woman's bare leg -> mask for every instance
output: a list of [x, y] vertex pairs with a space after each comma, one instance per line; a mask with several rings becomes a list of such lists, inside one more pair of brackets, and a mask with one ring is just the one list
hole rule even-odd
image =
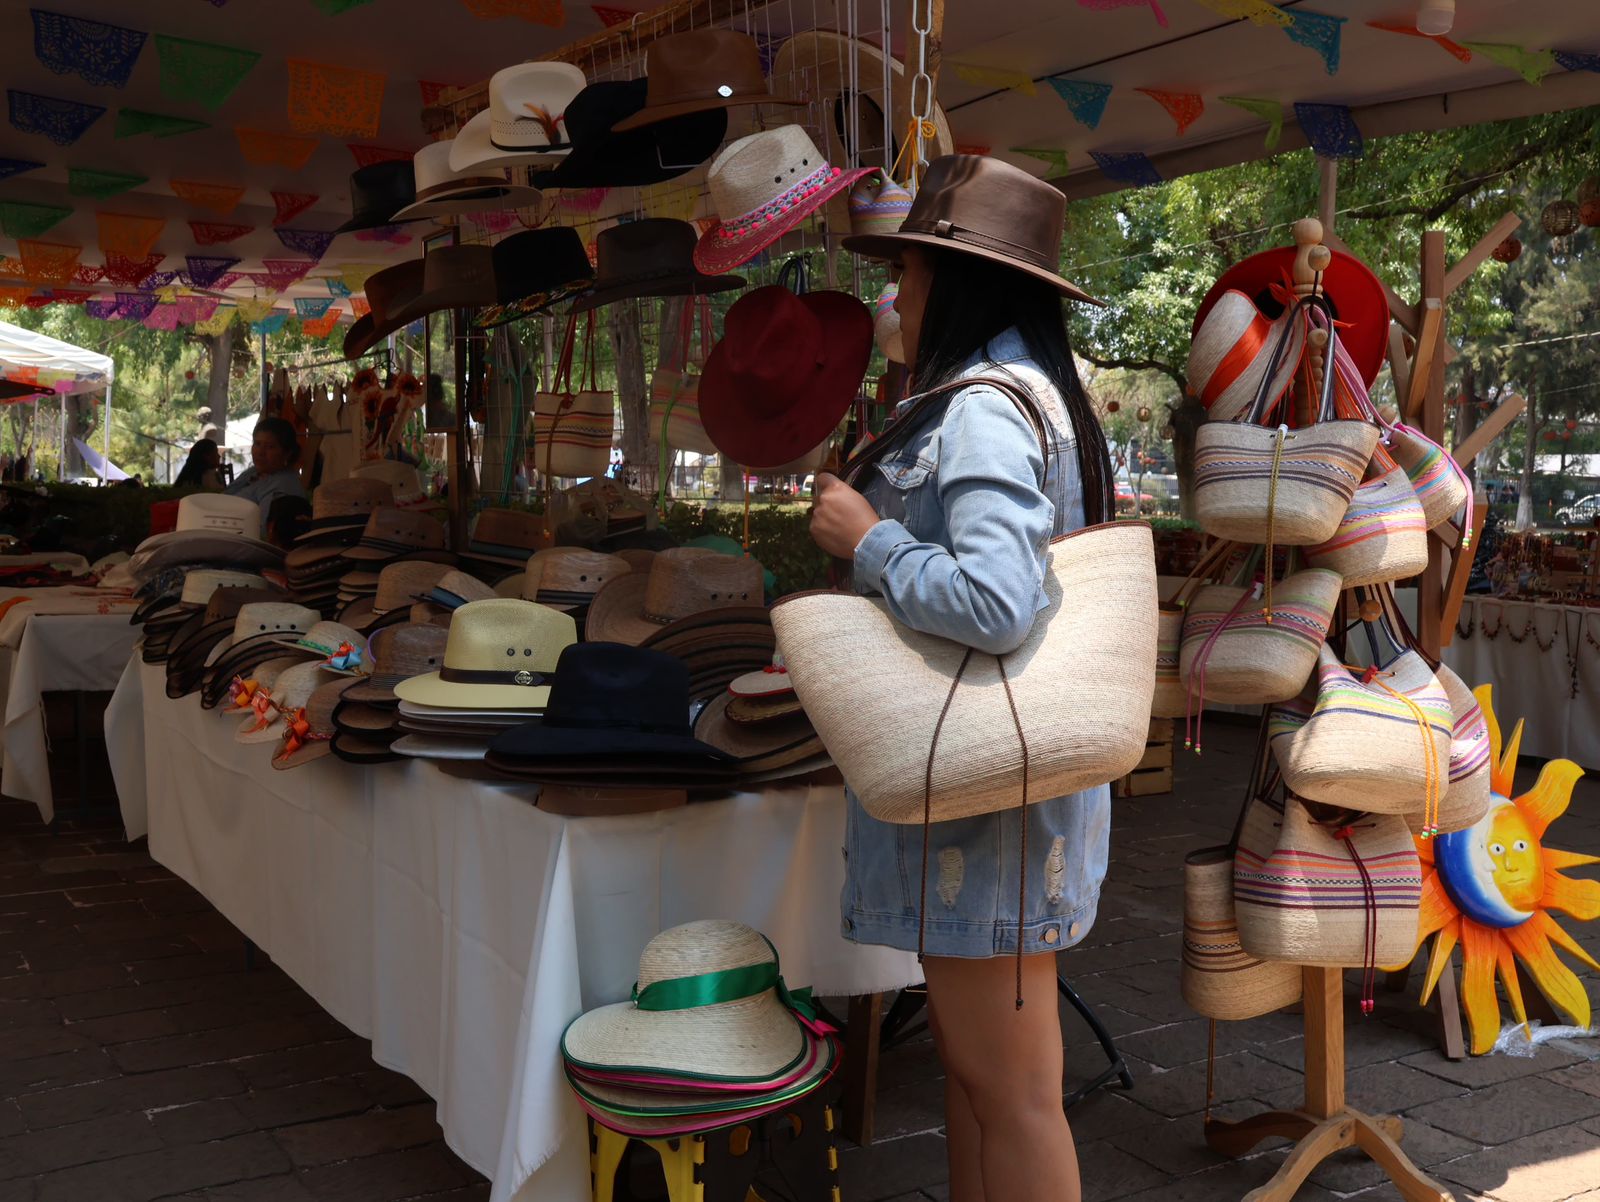
[[[1051, 953], [1023, 957], [1022, 1009], [1015, 1008], [1015, 960], [1008, 956], [989, 959], [925, 958], [924, 967], [943, 1065], [952, 1083], [946, 1096], [959, 1089], [978, 1130], [982, 1194], [967, 1195], [957, 1190], [972, 1189], [958, 1140], [951, 1140], [952, 1202], [1024, 1199], [1034, 1202], [1081, 1202], [1081, 1188], [1075, 1146], [1062, 1106], [1063, 1045], [1058, 1010], [1055, 955]], [[950, 1116], [952, 1134], [958, 1121]]]
[[[952, 1202], [986, 1202], [981, 1167], [981, 1142], [980, 1131], [969, 1099], [953, 1073], [947, 1070], [945, 1076], [945, 1126], [949, 1172], [949, 1196]], [[930, 1025], [942, 1064], [949, 1062], [939, 1024], [930, 1004], [929, 1009]]]

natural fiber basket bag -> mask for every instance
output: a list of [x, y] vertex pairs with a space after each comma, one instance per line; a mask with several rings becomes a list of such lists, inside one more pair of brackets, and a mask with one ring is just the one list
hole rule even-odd
[[1273, 586], [1270, 619], [1249, 588], [1214, 584], [1200, 589], [1184, 613], [1179, 671], [1189, 694], [1200, 700], [1237, 704], [1267, 704], [1289, 700], [1301, 692], [1316, 665], [1318, 650], [1323, 646], [1343, 584], [1337, 572], [1309, 568], [1289, 575]]
[[[1207, 421], [1197, 432], [1194, 459], [1195, 518], [1204, 531], [1218, 538], [1252, 543], [1300, 546], [1320, 543], [1332, 537], [1362, 479], [1379, 435], [1377, 427], [1365, 420], [1336, 420], [1332, 370], [1324, 372], [1318, 420], [1315, 425], [1291, 430], [1285, 425], [1262, 427], [1274, 409], [1269, 387], [1289, 344], [1288, 331], [1318, 299], [1310, 297], [1296, 305], [1294, 322], [1281, 333], [1254, 403], [1239, 421]], [[1337, 345], [1336, 331], [1329, 341]]]
[[1157, 630], [1156, 681], [1152, 709], [1153, 718], [1184, 718], [1191, 710], [1188, 692], [1180, 667], [1180, 654], [1184, 617], [1192, 593], [1221, 571], [1238, 548], [1237, 544], [1215, 541], [1203, 554], [1195, 567], [1169, 600], [1159, 605]]
[[978, 815], [1080, 791], [1125, 776], [1145, 754], [1156, 657], [1157, 593], [1151, 529], [1146, 523], [1112, 521], [1053, 539], [1044, 584], [1047, 603], [1020, 648], [996, 657], [947, 639], [911, 630], [891, 617], [883, 600], [836, 592], [801, 593], [781, 600], [771, 610], [773, 627], [796, 694], [846, 781], [873, 818], [896, 823], [935, 822]]
[[[1441, 663], [1435, 672], [1450, 701], [1453, 717], [1449, 764], [1449, 785], [1438, 809], [1435, 833], [1451, 833], [1472, 827], [1487, 813], [1491, 803], [1491, 745], [1487, 722], [1477, 696], [1453, 670]], [[1413, 813], [1405, 816], [1414, 833], [1422, 834], [1420, 815]]]
[[1327, 823], [1315, 820], [1305, 804], [1291, 795], [1281, 808], [1263, 798], [1253, 802], [1242, 829], [1234, 869], [1234, 903], [1243, 949], [1257, 958], [1303, 965], [1365, 968], [1370, 975], [1377, 966], [1409, 963], [1418, 944], [1421, 866], [1411, 833], [1398, 815], [1342, 814]]
[[1447, 788], [1453, 716], [1449, 698], [1432, 670], [1416, 651], [1406, 651], [1384, 666], [1357, 677], [1326, 644], [1319, 652], [1315, 698], [1309, 708], [1303, 699], [1274, 708], [1268, 722], [1272, 749], [1290, 791], [1310, 800], [1371, 813], [1397, 814], [1422, 813], [1430, 824]]
[[1185, 857], [1182, 950], [1180, 985], [1184, 1000], [1200, 1015], [1216, 1020], [1235, 1021], [1258, 1017], [1298, 1001], [1302, 993], [1302, 974], [1297, 964], [1259, 959], [1244, 951], [1235, 912], [1233, 886], [1235, 848], [1231, 844], [1197, 850]]
[[604, 475], [609, 465], [614, 425], [614, 399], [611, 392], [596, 388], [592, 317], [585, 339], [586, 387], [573, 388], [572, 374], [577, 315], [570, 317], [563, 347], [554, 378], [553, 391], [535, 393], [533, 423], [534, 465], [549, 478], [583, 478]]
[[[1232, 288], [1223, 293], [1193, 333], [1186, 374], [1190, 386], [1205, 407], [1211, 421], [1234, 421], [1247, 413], [1265, 380], [1269, 405], [1276, 404], [1292, 383], [1306, 334], [1306, 323], [1290, 308], [1273, 321], [1262, 314], [1252, 297]], [[1280, 335], [1290, 342], [1284, 354], [1278, 356], [1273, 377], [1266, 381], [1274, 357], [1272, 351]]]
[[[683, 314], [681, 339], [671, 362], [658, 367], [652, 375], [650, 389], [650, 429], [657, 437], [662, 447], [701, 454], [715, 454], [717, 449], [705, 431], [699, 412], [699, 372], [705, 362], [712, 323], [709, 299], [688, 300]], [[697, 323], [700, 331], [700, 343], [693, 371], [690, 363], [693, 332]]]
[[1427, 523], [1424, 511], [1404, 471], [1397, 466], [1381, 476], [1360, 485], [1333, 537], [1305, 550], [1307, 563], [1339, 572], [1348, 587], [1380, 584], [1412, 578], [1424, 570], [1428, 562]]

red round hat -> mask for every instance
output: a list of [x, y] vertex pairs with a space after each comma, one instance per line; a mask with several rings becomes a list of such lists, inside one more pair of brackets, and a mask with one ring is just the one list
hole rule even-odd
[[[1332, 249], [1332, 262], [1322, 278], [1323, 290], [1336, 319], [1342, 323], [1338, 336], [1360, 371], [1369, 388], [1384, 364], [1387, 348], [1389, 314], [1386, 294], [1379, 278], [1357, 257]], [[1197, 311], [1192, 328], [1196, 330], [1223, 293], [1233, 288], [1252, 298], [1259, 310], [1271, 321], [1282, 313], [1284, 304], [1273, 295], [1273, 285], [1285, 286], [1291, 281], [1297, 247], [1279, 247], [1253, 255], [1230, 267], [1209, 290]]]
[[754, 289], [732, 305], [724, 318], [724, 337], [710, 353], [699, 383], [699, 411], [707, 435], [720, 451], [745, 468], [764, 469], [789, 463], [823, 443], [847, 412], [868, 369], [874, 325], [869, 311], [855, 296], [833, 290], [798, 294], [778, 285]]

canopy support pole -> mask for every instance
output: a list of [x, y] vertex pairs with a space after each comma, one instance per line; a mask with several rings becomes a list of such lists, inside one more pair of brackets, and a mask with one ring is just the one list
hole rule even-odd
[[111, 426], [113, 409], [113, 385], [109, 379], [105, 388], [104, 407], [103, 449], [102, 453], [103, 465], [101, 472], [102, 482], [106, 479], [107, 469], [110, 464]]
[[68, 425], [66, 396], [63, 392], [60, 396], [60, 419], [59, 423], [60, 435], [60, 454], [58, 462], [58, 481], [64, 482], [66, 478]]

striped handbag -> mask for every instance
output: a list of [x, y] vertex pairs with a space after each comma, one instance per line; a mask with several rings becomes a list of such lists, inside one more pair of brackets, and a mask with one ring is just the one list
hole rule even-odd
[[1370, 1013], [1377, 966], [1409, 963], [1417, 948], [1422, 877], [1419, 855], [1405, 822], [1398, 816], [1336, 811], [1319, 820], [1305, 803], [1291, 795], [1281, 805], [1262, 797], [1253, 802], [1242, 829], [1234, 866], [1234, 902], [1243, 951], [1258, 958], [1304, 965], [1365, 968], [1362, 1008]]
[[1282, 336], [1290, 341], [1266, 387], [1269, 406], [1275, 405], [1290, 387], [1302, 351], [1307, 327], [1290, 308], [1274, 321], [1262, 314], [1250, 296], [1232, 289], [1224, 292], [1193, 332], [1186, 374], [1189, 385], [1205, 407], [1211, 421], [1235, 421], [1248, 411], [1267, 377], [1272, 359], [1271, 349]]
[[1303, 977], [1297, 964], [1257, 959], [1243, 950], [1234, 904], [1233, 889], [1234, 864], [1242, 822], [1262, 787], [1261, 775], [1266, 757], [1264, 742], [1258, 751], [1238, 822], [1228, 845], [1199, 849], [1185, 856], [1184, 871], [1183, 925], [1180, 988], [1185, 1001], [1198, 1013], [1213, 1020], [1235, 1021], [1258, 1017], [1300, 1000]]
[[604, 475], [609, 467], [614, 425], [612, 393], [595, 388], [595, 375], [592, 314], [589, 318], [585, 336], [586, 388], [574, 391], [572, 384], [572, 365], [577, 319], [576, 313], [569, 320], [563, 349], [554, 378], [555, 391], [536, 393], [534, 409], [534, 463], [548, 478], [584, 478]]
[[1401, 815], [1420, 811], [1428, 828], [1436, 824], [1437, 809], [1448, 788], [1449, 760], [1454, 719], [1449, 697], [1430, 667], [1417, 651], [1404, 651], [1380, 668], [1370, 668], [1358, 676], [1325, 644], [1320, 650], [1314, 700], [1303, 698], [1274, 707], [1267, 720], [1273, 753], [1290, 791], [1307, 799], [1368, 812]]
[[[699, 367], [705, 362], [712, 321], [709, 299], [702, 297], [683, 313], [681, 342], [669, 365], [658, 367], [652, 376], [650, 391], [650, 427], [657, 435], [665, 456], [668, 449], [708, 455], [717, 453], [716, 447], [704, 430], [698, 406]], [[696, 323], [700, 330], [700, 345], [695, 370], [690, 370], [690, 350]]]
[[[1427, 522], [1422, 506], [1403, 469], [1393, 465], [1386, 473], [1360, 484], [1331, 538], [1305, 550], [1307, 563], [1339, 572], [1348, 587], [1382, 584], [1417, 576], [1428, 564]], [[1374, 460], [1394, 463], [1380, 447]]]
[[1195, 518], [1202, 528], [1215, 537], [1242, 542], [1296, 546], [1320, 544], [1334, 535], [1366, 470], [1380, 433], [1369, 421], [1335, 418], [1333, 371], [1324, 371], [1318, 422], [1312, 426], [1291, 430], [1285, 423], [1272, 428], [1262, 427], [1277, 407], [1269, 388], [1290, 345], [1289, 331], [1305, 320], [1302, 311], [1325, 303], [1313, 296], [1295, 306], [1292, 319], [1280, 334], [1254, 402], [1240, 421], [1207, 421], [1197, 432], [1194, 459]]
[[1339, 574], [1319, 568], [1294, 572], [1274, 586], [1270, 616], [1255, 599], [1254, 588], [1215, 584], [1200, 589], [1184, 612], [1178, 669], [1188, 696], [1200, 700], [1239, 704], [1266, 704], [1288, 700], [1301, 692], [1314, 668], [1342, 588]]
[[1188, 602], [1194, 591], [1222, 571], [1239, 548], [1235, 543], [1215, 542], [1203, 554], [1195, 567], [1169, 600], [1163, 601], [1159, 606], [1156, 642], [1156, 677], [1151, 716], [1158, 718], [1186, 717], [1190, 707], [1188, 694], [1180, 668], [1180, 653], [1184, 619]]

